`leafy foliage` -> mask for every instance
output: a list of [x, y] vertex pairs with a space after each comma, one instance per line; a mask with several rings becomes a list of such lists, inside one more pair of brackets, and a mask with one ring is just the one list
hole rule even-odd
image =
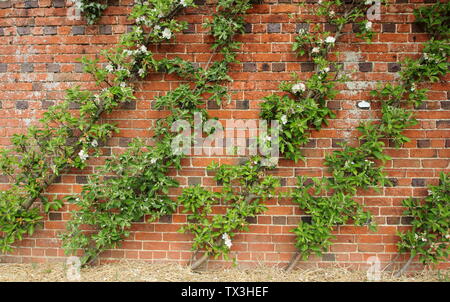
[[[162, 37], [151, 32], [144, 32], [141, 25], [134, 25], [132, 31], [122, 36], [120, 45], [102, 53], [109, 63], [102, 68], [95, 59], [82, 58], [86, 72], [91, 74], [101, 90], [95, 93], [75, 87], [68, 89], [65, 101], [49, 108], [37, 125], [29, 127], [26, 134], [15, 134], [12, 139], [13, 147], [0, 153], [0, 166], [4, 173], [12, 179], [12, 189], [2, 192], [1, 212], [8, 213], [8, 217], [0, 226], [0, 231], [5, 234], [0, 240], [3, 251], [11, 251], [14, 240], [20, 240], [24, 234], [32, 234], [37, 225], [42, 220], [38, 210], [30, 207], [37, 201], [41, 201], [46, 211], [60, 207], [63, 203], [58, 200], [51, 200], [44, 194], [46, 189], [65, 171], [71, 168], [85, 169], [89, 156], [98, 156], [100, 144], [119, 130], [112, 124], [99, 122], [102, 113], [108, 113], [121, 105], [134, 99], [134, 88], [129, 84], [134, 80], [144, 77], [150, 70], [158, 70], [159, 66], [145, 46], [151, 43], [158, 43], [171, 37]], [[183, 30], [187, 24], [169, 19], [179, 7], [179, 1], [164, 1], [154, 0], [154, 2], [139, 3], [134, 6], [131, 16], [143, 20], [151, 27], [160, 26], [173, 33]], [[160, 10], [147, 9], [154, 3]], [[76, 107], [79, 110], [69, 110]], [[193, 1], [184, 1], [189, 4]]]
[[429, 195], [423, 200], [409, 198], [403, 201], [403, 206], [407, 208], [403, 215], [413, 217], [412, 224], [412, 229], [402, 233], [398, 233], [400, 239], [398, 246], [400, 253], [411, 253], [412, 257], [419, 255], [419, 260], [425, 264], [432, 263], [437, 263], [441, 261], [445, 261], [450, 254], [450, 174], [441, 173], [439, 186], [429, 186]]
[[75, 5], [77, 9], [79, 9], [86, 19], [86, 22], [91, 25], [95, 23], [101, 16], [103, 12], [103, 11], [109, 6], [103, 2], [105, 1], [93, 0], [95, 1], [89, 0], [75, 0]]
[[[239, 166], [211, 164], [207, 169], [216, 173], [214, 179], [223, 186], [220, 192], [210, 191], [198, 186], [191, 187], [184, 189], [178, 200], [183, 207], [183, 212], [188, 214], [187, 225], [181, 228], [180, 232], [191, 232], [194, 236], [192, 248], [195, 251], [204, 250], [207, 255], [214, 255], [217, 259], [221, 254], [227, 258], [232, 244], [232, 240], [238, 231], [248, 231], [248, 218], [253, 217], [265, 211], [266, 207], [260, 201], [272, 197], [279, 184], [279, 179], [264, 173], [267, 167], [263, 166], [260, 158], [256, 157]], [[224, 213], [214, 213], [214, 206], [225, 207]]]

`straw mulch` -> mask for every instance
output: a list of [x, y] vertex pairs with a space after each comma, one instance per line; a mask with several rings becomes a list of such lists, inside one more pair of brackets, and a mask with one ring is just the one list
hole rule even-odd
[[[154, 264], [132, 261], [123, 261], [118, 263], [114, 263], [80, 269], [81, 281], [104, 281], [108, 282], [125, 281], [145, 281], [149, 282], [162, 281], [210, 282], [251, 281], [256, 282], [289, 281], [294, 282], [317, 281], [321, 282], [340, 281], [368, 281], [366, 272], [348, 270], [344, 268], [311, 269], [297, 270], [287, 274], [279, 268], [259, 266], [251, 269], [233, 268], [210, 271], [194, 272], [185, 266], [170, 264]], [[21, 282], [40, 281], [62, 282], [67, 281], [67, 267], [64, 263], [42, 264], [0, 264], [0, 281], [17, 281]], [[411, 281], [415, 282], [436, 281], [449, 281], [449, 272], [444, 273], [435, 271], [420, 271], [398, 279], [394, 279], [391, 272], [382, 274], [381, 281]]]

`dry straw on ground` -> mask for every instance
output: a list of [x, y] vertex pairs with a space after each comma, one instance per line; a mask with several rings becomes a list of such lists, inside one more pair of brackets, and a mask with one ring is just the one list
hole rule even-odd
[[[81, 269], [81, 281], [104, 281], [108, 282], [125, 281], [148, 281], [152, 282], [159, 281], [184, 281], [193, 282], [200, 281], [211, 282], [252, 281], [256, 282], [287, 281], [297, 282], [312, 281], [326, 282], [333, 281], [368, 281], [366, 272], [357, 272], [348, 270], [344, 268], [311, 269], [297, 270], [287, 274], [279, 268], [261, 266], [251, 269], [234, 268], [201, 272], [193, 272], [185, 266], [170, 264], [154, 264], [142, 262], [123, 261], [119, 263], [114, 263]], [[0, 281], [67, 281], [67, 266], [61, 262], [51, 264], [0, 264]], [[383, 273], [381, 281], [414, 281], [418, 282], [433, 281], [449, 281], [449, 274], [435, 271], [421, 271], [402, 278], [394, 278], [391, 273]]]

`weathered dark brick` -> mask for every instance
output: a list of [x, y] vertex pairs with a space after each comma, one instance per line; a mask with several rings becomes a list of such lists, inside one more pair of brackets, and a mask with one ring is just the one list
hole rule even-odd
[[85, 33], [85, 26], [73, 26], [72, 29], [72, 34], [75, 35], [84, 35]]
[[411, 225], [411, 224], [414, 219], [413, 217], [405, 216], [403, 217], [401, 217], [401, 224], [406, 225]]
[[202, 178], [200, 177], [188, 177], [188, 184], [189, 186], [196, 185], [201, 185], [202, 183]]
[[364, 72], [371, 72], [373, 68], [373, 64], [370, 62], [362, 62], [364, 63], [359, 63], [359, 71]]
[[60, 72], [60, 65], [56, 63], [47, 63], [46, 66], [48, 72], [52, 72], [56, 73]]
[[25, 3], [25, 8], [38, 8], [39, 6], [39, 4], [37, 0], [26, 0]]
[[310, 216], [302, 216], [301, 219], [302, 222], [305, 223], [311, 224], [312, 222], [312, 217]]
[[105, 35], [109, 35], [112, 34], [112, 26], [110, 25], [101, 25], [99, 29], [100, 33], [101, 34]]
[[307, 72], [314, 71], [315, 65], [314, 63], [310, 62], [302, 62], [301, 65], [301, 71], [303, 72]]
[[163, 215], [165, 216], [161, 216], [159, 219], [159, 222], [162, 223], [172, 223], [172, 215]]
[[27, 73], [29, 72], [33, 72], [34, 70], [34, 65], [31, 63], [22, 63], [21, 66], [21, 72]]
[[49, 220], [54, 221], [58, 221], [62, 220], [62, 213], [50, 212], [48, 216], [49, 218]]
[[28, 109], [29, 107], [28, 101], [16, 101], [16, 109], [23, 110]]
[[414, 178], [413, 180], [412, 178], [411, 185], [414, 187], [425, 187], [426, 185], [425, 179], [418, 178]]
[[31, 28], [28, 26], [20, 26], [16, 28], [18, 35], [30, 35], [31, 33]]
[[52, 3], [53, 7], [58, 8], [59, 8], [65, 7], [65, 0], [53, 0]]
[[272, 223], [276, 225], [286, 225], [287, 223], [287, 217], [285, 216], [273, 216], [272, 219]]
[[396, 72], [400, 71], [401, 67], [402, 66], [398, 63], [388, 63], [388, 71], [391, 72]]
[[247, 33], [251, 33], [252, 31], [252, 24], [250, 23], [246, 23], [244, 26], [244, 32]]
[[284, 63], [273, 63], [272, 66], [272, 71], [275, 72], [282, 72], [286, 70], [286, 64]]
[[137, 102], [133, 100], [132, 101], [126, 102], [121, 105], [121, 109], [128, 110], [135, 110], [137, 107]]
[[0, 63], [0, 73], [4, 73], [7, 72], [8, 65], [5, 63]]
[[56, 35], [57, 33], [57, 27], [55, 26], [45, 26], [43, 30], [44, 34], [47, 35]]
[[386, 223], [389, 225], [399, 225], [400, 223], [400, 217], [395, 216], [391, 216], [386, 218]]
[[76, 183], [79, 184], [87, 184], [88, 182], [88, 177], [86, 176], [85, 176], [80, 175], [76, 176]]
[[208, 109], [218, 109], [220, 108], [216, 101], [210, 100], [208, 100], [207, 105]]
[[450, 120], [438, 120], [440, 121], [436, 121], [436, 128], [450, 128]]
[[279, 23], [271, 23], [267, 25], [267, 32], [270, 33], [280, 33], [281, 31], [281, 24]]
[[245, 100], [241, 101], [236, 101], [236, 109], [249, 109], [249, 102], [248, 100]]
[[431, 146], [431, 143], [429, 139], [419, 139], [421, 140], [417, 140], [417, 147], [420, 148], [427, 148]]
[[247, 63], [243, 63], [243, 71], [246, 72], [255, 72], [257, 71], [257, 67], [256, 63], [246, 62]]
[[257, 217], [246, 217], [245, 219], [247, 223], [252, 224], [257, 224]]
[[382, 32], [386, 32], [393, 33], [396, 31], [396, 24], [392, 23], [386, 23], [382, 24]]

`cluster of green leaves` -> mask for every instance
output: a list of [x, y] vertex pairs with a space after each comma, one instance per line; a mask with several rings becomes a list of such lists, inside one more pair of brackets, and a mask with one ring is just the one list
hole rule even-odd
[[438, 1], [438, 2], [432, 5], [428, 6], [424, 6], [414, 10], [414, 14], [416, 18], [416, 22], [425, 26], [425, 30], [433, 36], [440, 39], [444, 38], [448, 38], [450, 34], [450, 4], [447, 0], [442, 2]]
[[[41, 201], [44, 210], [56, 209], [62, 205], [61, 200], [49, 200], [44, 191], [66, 170], [72, 168], [84, 169], [88, 157], [99, 155], [99, 146], [118, 129], [112, 124], [99, 122], [101, 115], [109, 112], [121, 105], [134, 99], [134, 88], [129, 85], [132, 80], [142, 78], [151, 70], [158, 70], [159, 66], [145, 46], [163, 41], [161, 36], [154, 37], [153, 31], [145, 32], [142, 25], [136, 25], [131, 32], [124, 35], [119, 46], [103, 52], [108, 64], [103, 67], [95, 60], [85, 58], [81, 59], [85, 66], [85, 71], [92, 75], [101, 90], [95, 93], [75, 87], [68, 89], [65, 101], [49, 108], [37, 126], [29, 126], [26, 134], [15, 134], [12, 139], [12, 148], [2, 151], [0, 155], [0, 167], [3, 173], [11, 177], [12, 188], [2, 193], [1, 212], [9, 214], [0, 225], [0, 232], [4, 233], [0, 240], [3, 251], [10, 251], [14, 242], [21, 239], [24, 234], [32, 234], [37, 225], [41, 221], [38, 210], [29, 208], [37, 201]], [[186, 23], [168, 19], [180, 6], [179, 0], [169, 1], [154, 0], [138, 2], [134, 7], [130, 17], [148, 21], [147, 25], [163, 27], [173, 34], [186, 28]], [[149, 9], [154, 3], [161, 9], [157, 11]], [[189, 4], [192, 0], [183, 2]], [[76, 107], [79, 110], [69, 110]]]
[[102, 15], [103, 11], [109, 6], [104, 2], [106, 1], [94, 0], [95, 1], [89, 0], [75, 0], [75, 7], [80, 10], [80, 11], [83, 15], [85, 18], [87, 23], [91, 25], [95, 23]]
[[[227, 258], [236, 232], [248, 230], [248, 219], [264, 212], [267, 208], [260, 202], [275, 195], [275, 189], [280, 186], [278, 179], [265, 173], [268, 168], [262, 164], [261, 158], [255, 157], [250, 159], [243, 164], [239, 166], [211, 164], [207, 169], [215, 173], [214, 179], [221, 185], [221, 191], [211, 191], [198, 186], [189, 187], [184, 189], [178, 200], [183, 207], [183, 212], [188, 213], [187, 224], [179, 230], [184, 233], [188, 232], [194, 235], [192, 250], [197, 251], [203, 250], [208, 255], [212, 255], [216, 258], [220, 256]], [[222, 212], [221, 207], [227, 207]], [[216, 207], [217, 211], [213, 212]]]
[[[363, 211], [362, 206], [358, 203], [354, 201], [352, 195], [347, 192], [350, 188], [347, 189], [336, 187], [336, 183], [326, 178], [320, 179], [315, 177], [311, 181], [302, 176], [298, 178], [298, 186], [292, 194], [293, 202], [297, 203], [304, 210], [306, 214], [311, 216], [311, 222], [305, 222], [301, 221], [297, 227], [292, 230], [296, 235], [297, 239], [295, 245], [302, 259], [306, 260], [312, 254], [321, 255], [326, 252], [332, 243], [331, 241], [334, 237], [332, 233], [336, 226], [345, 224], [352, 220], [354, 224], [359, 226], [368, 224], [373, 231], [376, 227], [371, 223], [371, 217], [370, 213]], [[333, 190], [332, 194], [328, 196], [327, 193]]]
[[412, 258], [419, 254], [419, 259], [423, 264], [436, 263], [446, 260], [450, 254], [450, 174], [441, 173], [440, 178], [440, 183], [435, 186], [430, 186], [428, 196], [423, 200], [412, 198], [407, 199], [403, 201], [403, 206], [407, 208], [403, 215], [413, 217], [412, 224], [412, 229], [402, 233], [398, 233], [400, 240], [397, 245], [400, 253], [410, 253]]
[[[148, 145], [139, 140], [134, 140], [125, 154], [109, 159], [104, 168], [91, 178], [88, 184], [84, 186], [81, 196], [70, 196], [69, 201], [77, 205], [78, 210], [73, 213], [73, 218], [68, 224], [68, 232], [62, 236], [66, 253], [75, 253], [81, 249], [83, 255], [82, 264], [92, 263], [104, 250], [118, 246], [129, 234], [130, 227], [133, 222], [142, 220], [142, 217], [147, 216], [153, 221], [162, 215], [172, 214], [176, 209], [176, 204], [167, 196], [169, 188], [178, 186], [177, 182], [167, 175], [170, 168], [181, 169], [181, 159], [186, 155], [173, 151], [173, 144], [177, 134], [171, 130], [174, 121], [183, 120], [193, 123], [195, 114], [201, 114], [205, 122], [207, 117], [204, 95], [210, 93], [210, 98], [220, 103], [228, 91], [221, 88], [223, 83], [232, 80], [227, 76], [228, 64], [235, 61], [234, 56], [229, 55], [225, 64], [218, 63], [204, 68], [196, 67], [190, 62], [177, 58], [154, 61], [150, 53], [147, 57], [140, 55], [141, 62], [133, 64], [129, 69], [138, 70], [147, 62], [155, 70], [163, 70], [170, 74], [175, 74], [188, 81], [193, 81], [194, 85], [182, 84], [165, 95], [156, 98], [155, 109], [161, 110], [168, 109], [170, 114], [156, 122], [152, 143]], [[154, 8], [150, 9], [144, 5], [138, 5], [132, 16], [138, 19], [140, 24], [148, 24], [148, 20], [162, 13], [155, 14]], [[142, 38], [140, 29], [135, 29], [121, 40], [126, 40], [127, 45], [137, 46], [140, 54], [139, 45], [131, 44], [137, 36]], [[225, 39], [220, 49], [229, 47], [227, 43], [232, 43], [229, 37], [216, 37], [216, 39]], [[230, 11], [222, 6], [214, 18], [222, 18], [222, 12]], [[163, 6], [157, 6], [167, 14], [174, 6]], [[172, 23], [164, 23], [160, 20], [158, 24], [174, 30]], [[215, 22], [213, 20], [210, 34], [214, 33]], [[114, 174], [113, 179], [100, 176]], [[120, 50], [114, 58], [121, 58]], [[89, 226], [89, 233], [81, 227]], [[245, 13], [245, 11], [232, 10], [236, 13]], [[150, 36], [155, 40], [161, 36]], [[118, 63], [112, 67], [117, 70]], [[229, 61], [232, 56], [234, 61]], [[219, 50], [213, 46], [214, 50]]]

